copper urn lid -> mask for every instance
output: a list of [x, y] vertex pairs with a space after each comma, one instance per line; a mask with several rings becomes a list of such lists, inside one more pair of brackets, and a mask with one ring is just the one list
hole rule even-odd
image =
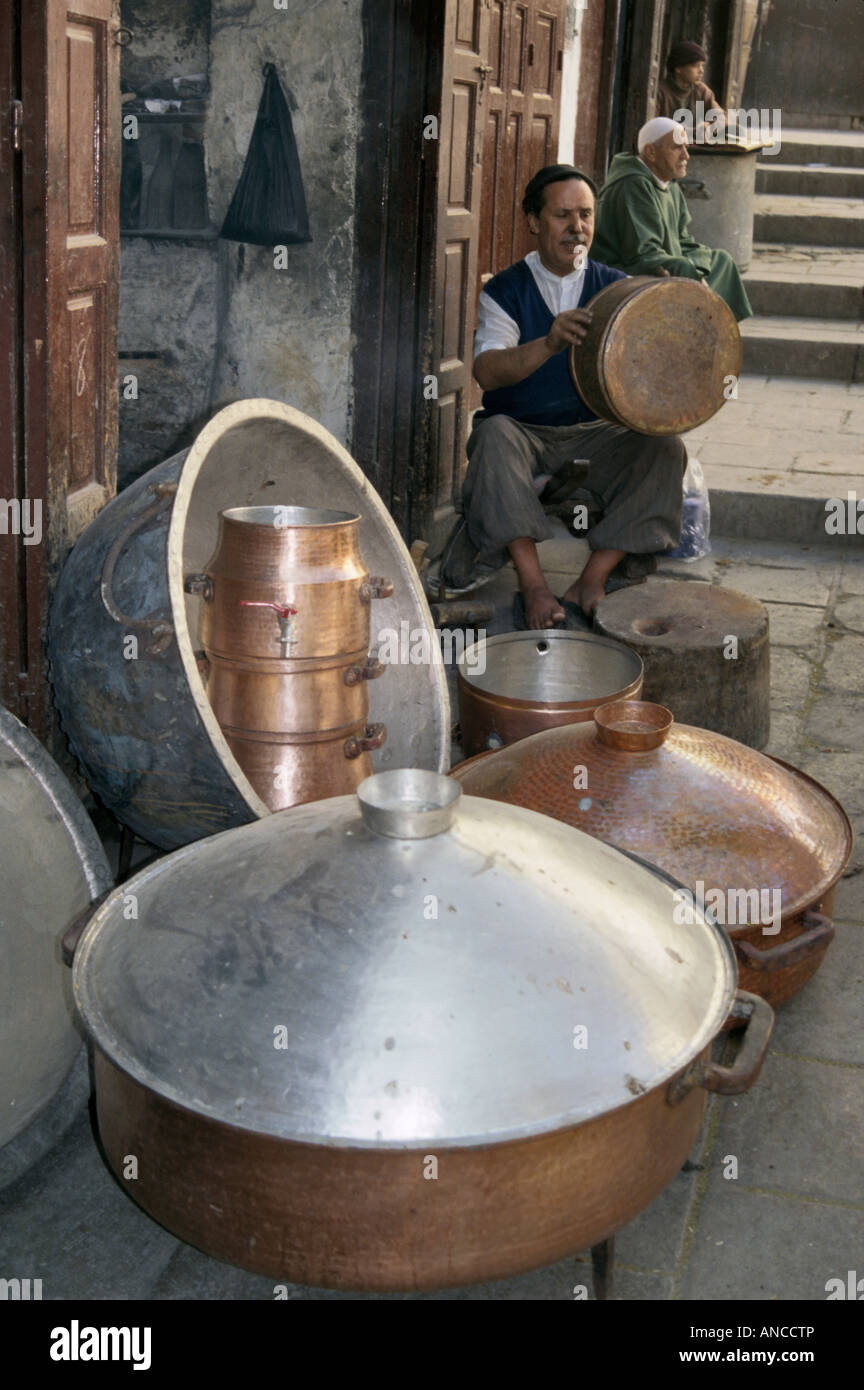
[[623, 700], [597, 709], [593, 722], [550, 729], [452, 771], [468, 795], [485, 797], [538, 811], [647, 860], [690, 888], [701, 881], [721, 889], [759, 886], [779, 888], [784, 918], [819, 900], [839, 879], [852, 851], [852, 829], [842, 807], [821, 785], [797, 770], [711, 730], [675, 724], [671, 712], [658, 704]]

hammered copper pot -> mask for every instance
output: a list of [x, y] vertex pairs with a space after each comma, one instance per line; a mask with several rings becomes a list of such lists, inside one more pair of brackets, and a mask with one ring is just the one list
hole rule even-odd
[[[354, 795], [299, 806], [180, 851], [144, 869], [96, 911], [74, 955], [75, 998], [93, 1042], [99, 1129], [108, 1160], [128, 1194], [174, 1233], [221, 1258], [278, 1279], [341, 1289], [420, 1290], [499, 1278], [545, 1264], [605, 1239], [652, 1200], [678, 1171], [700, 1131], [707, 1090], [736, 1095], [756, 1080], [774, 1019], [765, 1002], [738, 992], [734, 957], [726, 934], [702, 915], [686, 928], [673, 923], [673, 891], [664, 876], [569, 828], [524, 810], [466, 796], [451, 779], [416, 769], [370, 777]], [[730, 1069], [708, 1061], [711, 1042], [731, 1012], [747, 1020], [742, 1047]], [[133, 931], [123, 917], [124, 891], [139, 902]], [[122, 1178], [129, 1153], [139, 1158], [135, 1182]]]
[[369, 682], [384, 673], [384, 666], [368, 655], [371, 601], [392, 592], [392, 584], [369, 577], [358, 546], [359, 515], [322, 509], [276, 506], [230, 508], [221, 513], [218, 546], [204, 573], [187, 577], [186, 590], [199, 593], [204, 601], [202, 636], [207, 664], [207, 695], [230, 749], [256, 791], [272, 810], [353, 790], [372, 770], [370, 752], [384, 744], [386, 727], [369, 721]]
[[741, 374], [742, 342], [736, 318], [723, 299], [704, 283], [681, 277], [634, 276], [619, 280], [599, 291], [587, 304], [593, 316], [583, 343], [570, 348], [568, 365], [578, 393], [598, 417], [654, 437], [689, 431], [711, 418], [724, 404], [729, 380]]
[[[452, 770], [466, 792], [543, 812], [659, 867], [694, 893], [719, 890], [729, 902], [746, 908], [745, 921], [727, 925], [738, 958], [740, 987], [765, 997], [775, 1008], [796, 993], [816, 972], [835, 933], [830, 917], [835, 887], [850, 857], [853, 839], [847, 815], [828, 791], [800, 771], [714, 732], [676, 724], [667, 708], [645, 702], [627, 701], [598, 708], [593, 722], [549, 731]], [[765, 911], [780, 904], [779, 933]], [[770, 895], [756, 901], [753, 890]]]
[[553, 629], [501, 634], [468, 647], [456, 665], [462, 747], [467, 757], [510, 744], [545, 729], [591, 719], [597, 707], [605, 702], [637, 697], [642, 690], [643, 664], [640, 657], [624, 645], [590, 633], [575, 633]]

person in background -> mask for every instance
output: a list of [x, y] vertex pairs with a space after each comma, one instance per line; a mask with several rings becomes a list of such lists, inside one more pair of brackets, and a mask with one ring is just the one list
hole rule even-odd
[[619, 153], [613, 159], [598, 201], [594, 250], [597, 259], [630, 275], [664, 274], [703, 281], [727, 303], [739, 321], [753, 314], [738, 267], [728, 251], [698, 243], [690, 233], [690, 215], [677, 180], [684, 178], [689, 158], [685, 128], [668, 117], [656, 117], [644, 124], [637, 136], [638, 155]]
[[688, 110], [693, 114], [694, 122], [699, 114], [696, 103], [701, 101], [703, 117], [712, 110], [722, 114], [722, 109], [711, 89], [702, 82], [708, 54], [702, 46], [689, 40], [681, 40], [672, 45], [668, 55], [666, 76], [659, 84], [655, 115], [661, 117], [674, 118], [676, 110]]

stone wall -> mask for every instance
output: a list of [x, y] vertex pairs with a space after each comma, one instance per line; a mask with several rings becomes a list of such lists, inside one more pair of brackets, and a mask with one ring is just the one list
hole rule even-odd
[[[345, 443], [351, 430], [351, 327], [354, 188], [362, 51], [360, 0], [123, 0], [122, 22], [139, 29], [124, 57], [124, 88], [131, 92], [155, 81], [207, 71], [203, 128], [210, 221], [219, 230], [242, 169], [263, 87], [263, 65], [274, 62], [291, 106], [313, 241], [287, 248], [285, 269], [276, 269], [273, 249], [193, 236], [156, 239], [125, 235], [122, 246], [120, 333], [121, 382], [120, 485], [188, 443], [214, 411], [237, 398], [263, 396], [283, 400], [311, 414]], [[132, 374], [137, 378], [137, 398], [131, 397], [121, 383]]]

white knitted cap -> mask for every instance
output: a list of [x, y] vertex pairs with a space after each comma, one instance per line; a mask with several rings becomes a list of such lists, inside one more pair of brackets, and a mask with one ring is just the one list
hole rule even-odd
[[666, 117], [655, 117], [644, 124], [639, 130], [637, 140], [637, 149], [640, 154], [647, 145], [655, 143], [669, 133], [675, 131], [681, 131], [683, 140], [684, 128], [681, 124]]

